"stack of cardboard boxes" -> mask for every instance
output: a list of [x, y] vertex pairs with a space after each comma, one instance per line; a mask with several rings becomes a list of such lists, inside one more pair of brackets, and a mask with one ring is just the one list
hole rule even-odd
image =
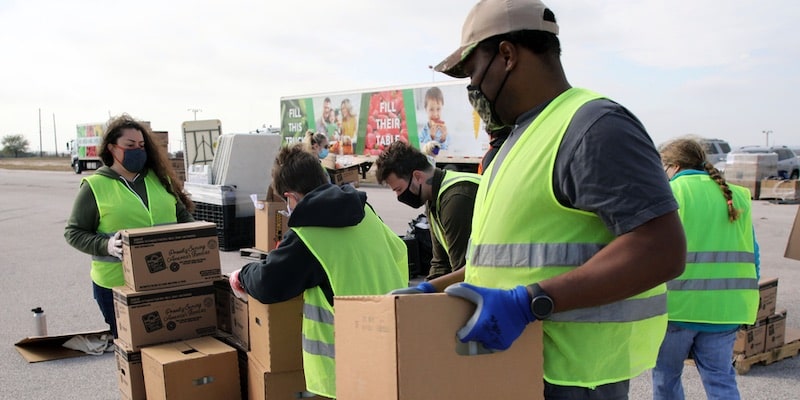
[[220, 279], [221, 271], [216, 225], [207, 221], [127, 230], [123, 230], [123, 270], [126, 286], [113, 289], [118, 336], [116, 340], [119, 385], [122, 399], [194, 398], [199, 399], [225, 398], [240, 399], [238, 372], [235, 349], [211, 337], [217, 330], [214, 281]]
[[252, 400], [289, 400], [298, 398], [300, 394], [305, 392], [305, 381], [303, 370], [301, 340], [303, 296], [284, 302], [266, 305], [251, 297], [246, 302], [232, 294], [227, 276], [215, 282], [217, 301], [218, 332], [217, 337], [224, 342], [237, 349], [239, 367], [241, 378], [240, 384], [243, 397]]
[[739, 373], [746, 373], [752, 364], [760, 362], [771, 363], [797, 354], [797, 349], [800, 345], [800, 330], [793, 328], [787, 328], [786, 324], [787, 310], [776, 311], [778, 278], [764, 278], [759, 282], [760, 288], [760, 304], [756, 324], [743, 326], [738, 333], [734, 346], [735, 367]]
[[748, 357], [763, 353], [783, 345], [785, 329], [786, 310], [776, 313], [778, 278], [762, 278], [759, 282], [759, 307], [755, 323], [751, 325], [745, 325], [737, 332], [737, 336], [734, 346], [734, 353]]

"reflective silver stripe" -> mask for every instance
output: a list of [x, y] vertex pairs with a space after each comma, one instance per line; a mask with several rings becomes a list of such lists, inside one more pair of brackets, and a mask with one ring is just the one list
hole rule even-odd
[[113, 256], [92, 256], [92, 260], [94, 261], [103, 262], [114, 263], [118, 263], [122, 261], [118, 258]]
[[758, 290], [759, 286], [757, 280], [753, 278], [729, 278], [725, 279], [700, 279], [678, 280], [669, 281], [667, 284], [668, 290], [678, 291], [701, 290], [742, 290], [747, 289]]
[[525, 244], [484, 244], [472, 246], [470, 256], [471, 265], [486, 267], [535, 267], [558, 266], [578, 266], [582, 265], [603, 248], [604, 244], [590, 243], [527, 243]]
[[303, 334], [302, 343], [302, 347], [305, 352], [315, 355], [319, 356], [323, 356], [335, 359], [335, 345], [326, 343], [320, 341], [309, 339]]
[[687, 253], [686, 262], [689, 263], [755, 263], [755, 257], [753, 252], [743, 252], [731, 251], [729, 252], [691, 252]]
[[595, 322], [604, 323], [615, 322], [617, 323], [638, 321], [667, 314], [666, 294], [661, 294], [646, 298], [628, 299], [601, 306], [577, 309], [564, 312], [555, 313], [547, 320], [558, 322]]
[[333, 325], [334, 321], [334, 314], [330, 311], [321, 307], [308, 304], [304, 303], [303, 310], [303, 314], [305, 318], [313, 321], [318, 322], [329, 324]]

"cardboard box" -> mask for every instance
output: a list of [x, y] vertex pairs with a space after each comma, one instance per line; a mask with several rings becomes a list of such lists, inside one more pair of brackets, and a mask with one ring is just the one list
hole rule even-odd
[[303, 366], [302, 361], [302, 312], [303, 304], [302, 295], [285, 302], [265, 305], [252, 297], [248, 297], [248, 304], [250, 343], [250, 349], [249, 358], [257, 360], [264, 368], [264, 372], [285, 372], [301, 370]]
[[282, 201], [260, 201], [259, 199], [258, 204], [263, 205], [263, 208], [255, 208], [255, 248], [259, 250], [267, 252], [275, 248], [288, 230], [288, 218], [279, 212], [286, 209], [286, 203]]
[[735, 341], [733, 349], [734, 353], [743, 353], [747, 357], [763, 353], [765, 348], [766, 328], [766, 324], [762, 321], [761, 321], [754, 325], [748, 325], [739, 330]]
[[760, 195], [759, 199], [773, 199], [787, 201], [800, 199], [800, 185], [798, 180], [789, 180], [765, 179], [761, 181]]
[[362, 399], [391, 399], [414, 400], [438, 399], [543, 399], [543, 364], [541, 323], [530, 324], [508, 350], [496, 353], [467, 355], [469, 347], [457, 341], [455, 334], [471, 316], [475, 308], [471, 302], [443, 294], [431, 294], [422, 296], [358, 296], [336, 297], [336, 322], [335, 326], [337, 399], [341, 400]]
[[761, 321], [775, 313], [776, 309], [777, 296], [778, 282], [778, 278], [764, 278], [762, 277], [759, 282], [759, 307], [756, 319], [757, 321]]
[[136, 400], [147, 400], [144, 379], [142, 363], [141, 352], [128, 352], [118, 347], [115, 352], [117, 365], [118, 387], [125, 399]]
[[113, 289], [115, 311], [117, 323], [118, 336], [116, 343], [126, 351], [139, 351], [145, 346], [171, 341], [189, 339], [214, 334], [217, 326], [214, 293], [215, 289], [212, 284], [202, 284], [181, 288], [142, 292], [136, 292], [125, 286]]
[[30, 363], [48, 361], [89, 355], [88, 353], [63, 347], [63, 344], [76, 336], [97, 335], [110, 334], [109, 330], [99, 330], [79, 333], [74, 333], [59, 335], [27, 337], [15, 343], [15, 348], [22, 357]]
[[229, 283], [228, 276], [224, 275], [221, 279], [214, 281], [215, 295], [215, 306], [217, 318], [217, 329], [222, 332], [231, 334], [233, 325], [232, 316], [232, 311], [231, 296], [232, 292]]
[[[248, 302], [235, 296], [232, 291], [228, 280], [228, 276], [224, 275], [223, 278], [214, 282], [217, 305], [217, 327], [220, 331], [231, 335], [220, 335], [227, 336], [225, 342], [245, 351], [249, 351], [249, 323]], [[219, 303], [224, 303], [224, 307]]]
[[210, 399], [241, 399], [238, 362], [235, 349], [211, 337], [200, 338], [147, 347], [142, 350], [142, 359], [147, 399], [152, 400], [165, 399], [191, 399], [195, 400]]
[[355, 187], [358, 187], [360, 176], [359, 169], [358, 165], [348, 166], [349, 167], [338, 168], [334, 169], [326, 168], [328, 172], [331, 179], [331, 183], [337, 185], [341, 185], [349, 183], [353, 183]]
[[765, 351], [769, 351], [773, 349], [778, 348], [784, 345], [786, 326], [786, 321], [787, 311], [783, 310], [767, 318], [767, 321], [765, 337]]
[[800, 208], [798, 208], [798, 211], [795, 217], [791, 232], [790, 232], [784, 256], [788, 258], [796, 260], [800, 260]]
[[324, 399], [321, 397], [317, 396], [307, 397], [311, 394], [306, 391], [305, 380], [303, 370], [275, 373], [267, 372], [265, 367], [260, 364], [257, 360], [249, 359], [247, 364], [248, 384], [248, 400], [294, 400], [299, 398]]
[[126, 285], [138, 291], [160, 289], [213, 281], [221, 277], [221, 269], [218, 240], [215, 223], [201, 221], [181, 224], [173, 224], [144, 228], [122, 230], [123, 250], [123, 269]]

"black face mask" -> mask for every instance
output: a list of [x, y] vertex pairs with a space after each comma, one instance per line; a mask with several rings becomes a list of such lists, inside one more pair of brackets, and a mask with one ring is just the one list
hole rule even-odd
[[419, 193], [415, 194], [410, 190], [411, 184], [413, 180], [413, 175], [409, 181], [408, 187], [397, 197], [398, 201], [407, 205], [415, 209], [421, 207], [424, 203], [421, 197], [421, 187], [420, 185]]
[[480, 83], [476, 86], [471, 85], [467, 86], [468, 98], [475, 111], [490, 130], [494, 130], [499, 129], [505, 126], [496, 111], [495, 106], [497, 99], [505, 84], [509, 74], [507, 71], [503, 80], [494, 97], [494, 103], [488, 99], [481, 87], [489, 68], [498, 54], [497, 51], [492, 57], [484, 69]]

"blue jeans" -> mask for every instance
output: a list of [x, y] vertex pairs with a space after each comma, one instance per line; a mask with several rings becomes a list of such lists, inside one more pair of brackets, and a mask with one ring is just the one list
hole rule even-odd
[[117, 331], [115, 313], [113, 301], [113, 290], [99, 286], [93, 282], [93, 294], [103, 316], [105, 321], [109, 326], [112, 334], [114, 338], [117, 338]]
[[545, 400], [628, 400], [629, 386], [629, 380], [618, 382], [599, 386], [593, 389], [581, 387], [563, 386], [551, 384], [545, 381], [544, 394]]
[[732, 359], [733, 347], [737, 329], [721, 332], [704, 332], [685, 329], [670, 323], [660, 349], [656, 365], [652, 372], [654, 400], [681, 400], [685, 398], [681, 378], [685, 360], [691, 352], [701, 378], [708, 399], [739, 400], [739, 396]]

